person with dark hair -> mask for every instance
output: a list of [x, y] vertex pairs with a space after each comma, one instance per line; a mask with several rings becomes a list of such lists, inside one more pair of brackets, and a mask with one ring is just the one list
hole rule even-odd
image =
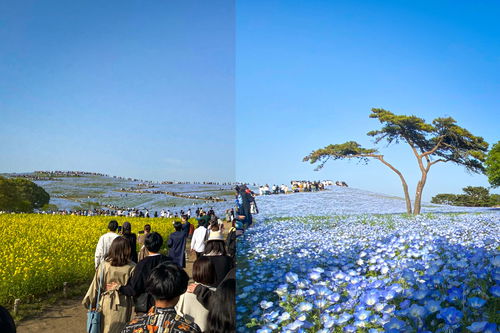
[[186, 238], [189, 237], [190, 232], [191, 228], [191, 223], [187, 220], [190, 218], [186, 215], [182, 215], [181, 217], [182, 221], [182, 231], [186, 234]]
[[138, 255], [138, 261], [140, 261], [146, 257], [147, 255], [147, 251], [145, 246], [144, 245], [145, 239], [147, 235], [151, 232], [151, 227], [149, 224], [145, 224], [147, 225], [144, 225], [144, 232], [138, 236], [137, 241], [141, 247], [140, 251]]
[[222, 332], [227, 333], [234, 333], [236, 328], [235, 317], [235, 303], [236, 283], [236, 279], [226, 279], [217, 289], [209, 301], [209, 311], [207, 321], [207, 329], [203, 332], [208, 333], [218, 333]]
[[223, 236], [220, 232], [212, 232], [209, 237], [206, 244], [205, 249], [204, 255], [212, 262], [215, 268], [216, 276], [215, 286], [218, 286], [222, 281], [230, 270], [234, 267], [234, 259], [227, 255], [225, 247], [225, 240]]
[[205, 224], [205, 221], [200, 219], [199, 221], [198, 228], [194, 231], [193, 236], [191, 242], [191, 252], [195, 252], [196, 253], [196, 257], [198, 258], [203, 255], [203, 253], [205, 249], [205, 242], [207, 235], [208, 231]]
[[16, 333], [16, 328], [15, 323], [12, 317], [8, 311], [4, 307], [0, 306], [0, 332], [5, 333]]
[[232, 225], [230, 229], [226, 238], [226, 246], [229, 257], [230, 256], [233, 258], [237, 257], [236, 256], [236, 239], [237, 237], [235, 223], [236, 222], [232, 221]]
[[118, 222], [115, 220], [111, 220], [108, 225], [109, 232], [108, 232], [100, 237], [95, 251], [95, 266], [96, 270], [99, 265], [106, 257], [109, 249], [114, 239], [119, 236], [116, 232], [118, 228]]
[[186, 255], [185, 257], [186, 240], [187, 234], [182, 230], [183, 226], [181, 222], [175, 221], [174, 226], [175, 232], [171, 233], [168, 241], [167, 246], [170, 250], [169, 251], [169, 255], [175, 263], [182, 267], [186, 267]]
[[130, 243], [131, 249], [131, 260], [135, 263], [139, 262], [138, 261], [137, 248], [137, 238], [136, 234], [131, 232], [132, 227], [130, 223], [128, 222], [124, 222], [122, 228], [122, 236], [127, 239]]
[[252, 224], [251, 203], [254, 199], [252, 195], [250, 190], [248, 189], [246, 185], [235, 186], [236, 198], [235, 202], [237, 207], [235, 219], [239, 221], [237, 228], [240, 223], [243, 230]]
[[[208, 308], [197, 300], [197, 295], [190, 292], [186, 292], [181, 296], [179, 301], [176, 306], [177, 312], [184, 316], [184, 317], [193, 321], [199, 326], [202, 331], [205, 331], [207, 324]], [[195, 261], [193, 265], [193, 279], [195, 282], [194, 288], [199, 285], [209, 289], [210, 291], [215, 292], [216, 289], [214, 285], [216, 279], [215, 268], [210, 260], [206, 257], [202, 256]]]
[[146, 237], [145, 242], [145, 246], [148, 252], [148, 256], [146, 257], [137, 264], [133, 275], [126, 284], [108, 284], [106, 287], [107, 290], [118, 290], [120, 294], [134, 297], [135, 307], [136, 314], [140, 315], [145, 313], [153, 306], [154, 302], [152, 298], [146, 291], [147, 281], [152, 270], [161, 263], [167, 262], [172, 264], [172, 258], [159, 253], [161, 247], [163, 243], [163, 239], [159, 233], [155, 232], [151, 232]]
[[112, 283], [119, 284], [126, 284], [128, 281], [136, 265], [130, 259], [131, 250], [129, 241], [122, 237], [116, 237], [109, 248], [109, 252], [106, 258], [99, 266], [95, 273], [94, 278], [82, 302], [86, 309], [96, 308], [98, 300], [99, 289], [101, 294], [100, 305], [102, 312], [101, 328], [100, 332], [107, 333], [117, 333], [121, 331], [125, 325], [131, 318], [133, 302], [132, 298], [125, 295], [120, 295], [114, 290], [106, 291], [105, 286]]
[[186, 272], [181, 268], [174, 264], [167, 264], [163, 263], [153, 269], [147, 282], [148, 287], [147, 290], [154, 298], [154, 307], [146, 314], [133, 320], [123, 329], [122, 333], [145, 332], [167, 332], [172, 333], [193, 332], [197, 333], [201, 331], [197, 324], [179, 315], [174, 308], [178, 302], [181, 295], [186, 291], [189, 278]]

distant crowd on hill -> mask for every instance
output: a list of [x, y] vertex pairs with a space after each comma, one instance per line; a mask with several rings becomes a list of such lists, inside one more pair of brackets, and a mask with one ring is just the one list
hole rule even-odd
[[343, 181], [338, 181], [334, 182], [329, 180], [319, 181], [307, 181], [303, 180], [301, 181], [293, 180], [290, 182], [290, 186], [283, 184], [279, 186], [278, 185], [274, 185], [271, 187], [267, 184], [259, 186], [259, 195], [283, 194], [303, 192], [313, 192], [320, 191], [324, 190], [326, 186], [330, 186], [334, 185], [338, 186], [347, 187], [348, 185]]
[[[111, 217], [116, 216], [150, 218], [179, 218], [185, 215], [189, 218], [194, 217], [198, 218], [203, 214], [215, 214], [213, 207], [205, 208], [199, 207], [194, 210], [194, 214], [192, 217], [192, 209], [188, 208], [187, 210], [173, 211], [169, 209], [163, 209], [160, 211], [152, 211], [151, 213], [149, 209], [122, 208], [112, 205], [108, 205], [108, 209], [80, 209], [72, 210], [36, 211], [34, 212], [39, 214], [58, 215], [87, 216], [107, 216]], [[235, 216], [233, 212], [231, 216]], [[1, 214], [6, 212], [0, 212]]]
[[228, 201], [224, 198], [223, 198], [216, 196], [204, 196], [206, 197], [196, 195], [192, 195], [183, 193], [179, 193], [170, 191], [152, 190], [147, 190], [136, 188], [122, 188], [118, 191], [123, 192], [125, 192], [145, 194], [163, 194], [182, 198], [198, 200], [203, 200], [207, 202], [217, 202]]

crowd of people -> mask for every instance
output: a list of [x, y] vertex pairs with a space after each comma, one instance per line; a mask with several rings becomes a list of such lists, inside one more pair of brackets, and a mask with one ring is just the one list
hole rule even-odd
[[[95, 275], [82, 303], [88, 309], [100, 308], [102, 314], [101, 329], [102, 333], [115, 332], [149, 332], [153, 327], [153, 332], [160, 328], [165, 332], [235, 332], [235, 272], [236, 230], [234, 221], [225, 237], [223, 221], [216, 216], [213, 210], [206, 212], [199, 207], [196, 211], [198, 226], [196, 230], [190, 222], [187, 214], [182, 215], [182, 221], [173, 222], [175, 231], [169, 235], [166, 244], [169, 254], [160, 251], [164, 242], [163, 237], [146, 224], [138, 237], [131, 232], [131, 223], [125, 222], [121, 227], [121, 233], [117, 222], [113, 220], [108, 223], [109, 231], [100, 237], [95, 250]], [[189, 255], [197, 257], [192, 266], [192, 278], [194, 282], [188, 287], [189, 276], [184, 269]], [[187, 240], [191, 240], [189, 250], [187, 246]]]
[[334, 185], [347, 187], [347, 184], [343, 181], [338, 181], [334, 182], [329, 180], [319, 181], [307, 181], [303, 180], [301, 181], [293, 180], [290, 182], [290, 186], [284, 184], [280, 185], [274, 185], [271, 187], [267, 184], [259, 186], [259, 195], [283, 194], [303, 192], [312, 192], [325, 190], [326, 186], [330, 186]]
[[[108, 222], [108, 231], [99, 238], [95, 251], [94, 264], [95, 272], [91, 283], [82, 301], [83, 306], [90, 311], [98, 311], [100, 320], [93, 322], [98, 324], [100, 333], [172, 332], [170, 333], [193, 332], [217, 333], [222, 332], [234, 333], [236, 329], [235, 316], [235, 295], [236, 289], [235, 272], [236, 240], [252, 223], [251, 205], [256, 207], [253, 192], [244, 185], [235, 186], [236, 193], [235, 208], [227, 211], [231, 226], [225, 233], [224, 222], [217, 217], [213, 209], [206, 211], [199, 207], [195, 210], [199, 227], [190, 224], [188, 214], [181, 215], [182, 220], [172, 223], [175, 231], [169, 235], [165, 245], [168, 252], [161, 250], [165, 239], [147, 223], [139, 235], [133, 234], [131, 222], [125, 222], [120, 227], [115, 219]], [[15, 333], [14, 321], [6, 309], [0, 307], [0, 325]], [[189, 283], [190, 277], [185, 270], [189, 254], [197, 259], [193, 262], [191, 278], [193, 282]], [[190, 239], [190, 247], [186, 246]]]

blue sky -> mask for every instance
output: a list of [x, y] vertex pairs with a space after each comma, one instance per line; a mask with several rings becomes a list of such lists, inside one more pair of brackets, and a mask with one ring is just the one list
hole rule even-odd
[[[0, 172], [27, 171], [38, 169], [86, 170], [147, 179], [206, 180], [235, 180], [264, 183], [283, 183], [293, 179], [321, 179], [344, 180], [354, 187], [401, 196], [401, 187], [397, 176], [375, 160], [365, 166], [352, 162], [329, 162], [320, 173], [301, 159], [311, 151], [329, 144], [355, 140], [366, 146], [373, 145], [366, 132], [379, 127], [378, 121], [368, 118], [371, 107], [381, 107], [399, 114], [415, 114], [429, 121], [440, 116], [452, 116], [463, 126], [492, 144], [498, 140], [500, 82], [499, 3], [495, 1], [357, 1], [198, 1], [73, 2], [53, 1], [0, 2]], [[488, 185], [485, 176], [468, 174], [459, 166], [437, 164], [430, 172], [424, 198], [443, 192], [458, 192], [466, 185]], [[387, 160], [403, 171], [413, 193], [418, 174], [413, 154], [403, 145], [382, 147]]]
[[235, 168], [234, 57], [234, 2], [225, 0], [205, 1], [177, 1], [0, 1], [0, 157], [0, 172], [44, 170], [86, 170], [145, 179], [208, 180], [234, 179]]
[[[500, 34], [500, 3], [492, 1], [477, 2], [467, 1], [357, 1], [239, 1], [237, 5], [236, 103], [237, 107], [237, 179], [261, 182], [279, 183], [294, 179], [321, 179], [344, 180], [353, 187], [402, 196], [401, 184], [397, 175], [377, 161], [371, 161], [367, 167], [352, 161], [329, 162], [320, 172], [313, 172], [314, 166], [300, 161], [311, 151], [329, 144], [355, 140], [366, 146], [374, 145], [366, 133], [379, 127], [378, 121], [368, 117], [372, 107], [381, 107], [399, 114], [414, 114], [430, 121], [439, 116], [452, 116], [462, 126], [491, 143], [498, 141], [500, 105], [500, 44], [497, 39]], [[448, 192], [457, 193], [466, 185], [488, 186], [486, 176], [468, 174], [459, 166], [439, 164], [431, 169], [424, 195], [425, 200], [438, 193]], [[413, 196], [419, 172], [414, 156], [404, 145], [386, 147], [379, 145], [386, 158], [406, 175]]]

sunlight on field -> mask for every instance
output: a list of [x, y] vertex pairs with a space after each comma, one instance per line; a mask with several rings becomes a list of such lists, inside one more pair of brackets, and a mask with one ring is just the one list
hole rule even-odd
[[173, 230], [172, 219], [146, 218], [133, 218], [97, 216], [93, 217], [25, 214], [8, 215], [0, 215], [0, 305], [10, 303], [16, 298], [22, 298], [61, 288], [64, 282], [77, 283], [87, 281], [94, 273], [94, 253], [97, 242], [100, 236], [107, 231], [107, 225], [110, 220], [115, 219], [122, 225], [127, 220], [131, 222], [134, 234], [143, 228], [144, 224], [150, 224], [153, 231], [157, 231], [166, 239]]

